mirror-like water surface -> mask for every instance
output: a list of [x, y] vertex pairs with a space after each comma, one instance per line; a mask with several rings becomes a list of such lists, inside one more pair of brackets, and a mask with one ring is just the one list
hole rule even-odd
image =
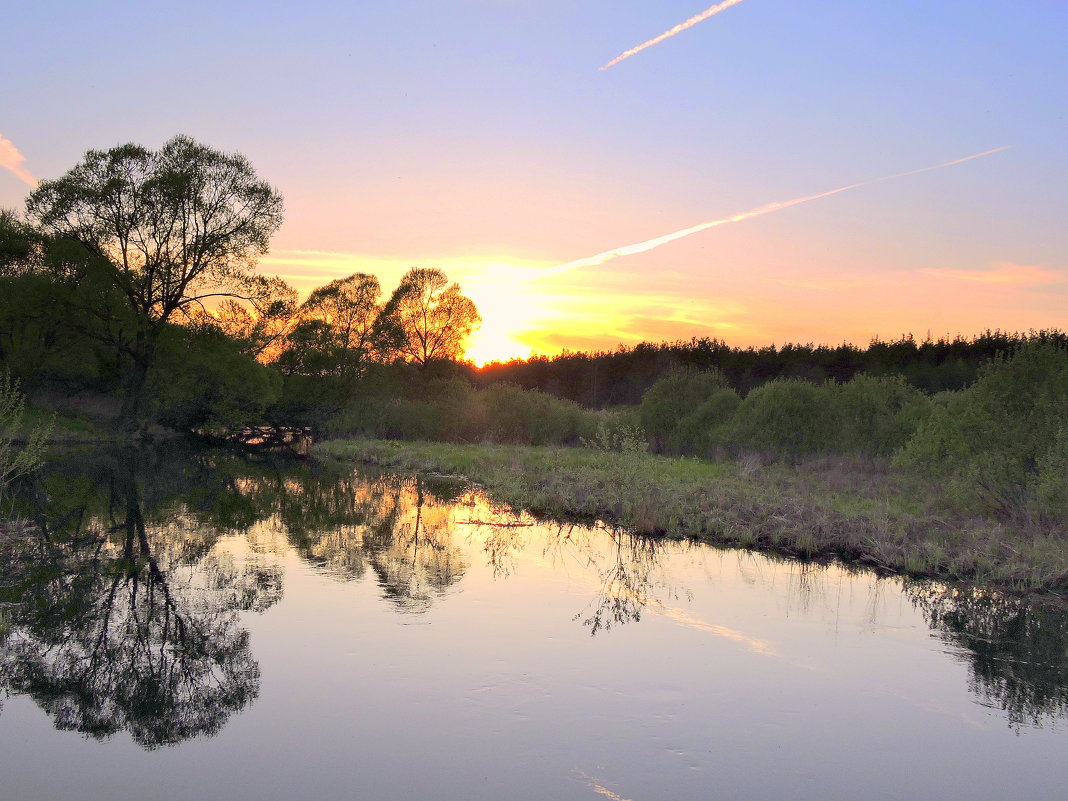
[[0, 797], [15, 799], [465, 799], [683, 801], [702, 799], [1062, 799], [1068, 782], [1068, 616], [1061, 609], [968, 591], [682, 543], [636, 538], [601, 528], [539, 523], [502, 509], [455, 481], [353, 472], [269, 456], [251, 458], [176, 444], [150, 451], [96, 450], [67, 455], [21, 493], [16, 509], [32, 525], [0, 536]]

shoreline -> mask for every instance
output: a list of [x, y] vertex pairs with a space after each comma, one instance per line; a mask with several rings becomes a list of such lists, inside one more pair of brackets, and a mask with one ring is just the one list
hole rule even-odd
[[329, 440], [312, 445], [312, 457], [362, 463], [388, 468], [459, 475], [481, 485], [492, 498], [538, 516], [617, 525], [631, 533], [688, 539], [717, 545], [777, 553], [802, 559], [837, 559], [842, 563], [909, 577], [975, 584], [1014, 594], [1045, 594], [1068, 599], [1068, 524], [1030, 519], [1002, 519], [942, 510], [936, 489], [911, 482], [882, 463], [866, 460], [822, 459], [791, 466], [724, 462], [546, 446], [465, 445], [374, 440]]

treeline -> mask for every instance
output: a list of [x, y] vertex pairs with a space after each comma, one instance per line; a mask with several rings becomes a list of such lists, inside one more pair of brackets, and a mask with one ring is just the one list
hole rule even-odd
[[387, 297], [375, 277], [358, 273], [317, 288], [303, 303], [283, 280], [258, 274], [252, 268], [282, 220], [282, 200], [241, 155], [220, 152], [179, 135], [154, 151], [132, 144], [87, 153], [83, 161], [60, 178], [44, 182], [27, 198], [25, 215], [0, 211], [0, 375], [12, 375], [33, 398], [61, 407], [73, 398], [91, 399], [130, 433], [143, 432], [152, 423], [183, 430], [229, 432], [249, 426], [320, 426], [351, 403], [371, 371], [393, 365], [400, 371], [460, 357], [464, 339], [480, 321], [473, 303], [439, 270], [413, 267]]
[[637, 404], [656, 380], [674, 368], [718, 369], [734, 389], [744, 394], [768, 381], [781, 378], [800, 378], [811, 382], [846, 381], [861, 373], [871, 376], [901, 375], [909, 385], [931, 394], [946, 390], [959, 390], [975, 382], [982, 364], [998, 355], [1012, 353], [1026, 344], [1042, 341], [1068, 346], [1068, 334], [1060, 331], [1005, 332], [989, 330], [977, 336], [918, 340], [910, 334], [893, 341], [874, 340], [865, 348], [850, 344], [834, 346], [808, 344], [739, 348], [715, 339], [698, 338], [670, 343], [645, 343], [612, 351], [568, 353], [488, 364], [479, 371], [478, 380], [484, 384], [505, 381], [527, 389], [535, 389], [596, 408]]

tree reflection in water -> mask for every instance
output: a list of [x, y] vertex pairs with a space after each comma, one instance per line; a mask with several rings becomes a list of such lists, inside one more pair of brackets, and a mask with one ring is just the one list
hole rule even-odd
[[[664, 555], [691, 547], [690, 543], [629, 534], [617, 528], [604, 526], [590, 527], [561, 524], [542, 526], [541, 557], [554, 565], [577, 564], [597, 577], [591, 586], [594, 596], [587, 609], [574, 616], [594, 635], [618, 625], [640, 621], [644, 611], [650, 608], [663, 609], [668, 601], [691, 594], [671, 582], [664, 570]], [[482, 549], [495, 576], [508, 577], [516, 568], [519, 554], [530, 545], [524, 531], [528, 521], [504, 508], [486, 505], [483, 512], [485, 518], [468, 522], [480, 531]]]
[[[0, 537], [0, 684], [6, 691], [29, 695], [52, 716], [56, 726], [101, 739], [125, 730], [146, 749], [214, 733], [259, 694], [259, 671], [240, 615], [266, 610], [281, 598], [283, 582], [278, 556], [292, 548], [304, 561], [338, 581], [372, 578], [397, 611], [420, 614], [442, 599], [470, 568], [469, 555], [480, 549], [495, 578], [507, 579], [534, 548], [540, 560], [587, 578], [593, 600], [574, 618], [595, 634], [641, 619], [647, 611], [707, 630], [717, 629], [668, 604], [690, 593], [671, 582], [668, 557], [705, 546], [632, 536], [611, 528], [541, 523], [516, 514], [453, 482], [384, 474], [363, 475], [339, 467], [174, 443], [150, 450], [93, 451], [60, 460], [20, 494], [16, 511], [35, 526]], [[905, 591], [936, 632], [970, 663], [972, 688], [982, 702], [1004, 711], [1012, 725], [1036, 724], [1068, 716], [1068, 614], [1062, 609], [977, 591], [906, 582]], [[825, 569], [809, 562], [792, 571], [787, 603], [805, 607], [821, 595]], [[760, 581], [765, 558], [738, 556], [742, 580]], [[897, 580], [875, 581], [872, 592], [897, 591]]]
[[978, 589], [949, 587], [928, 584], [907, 587], [908, 594], [940, 637], [966, 657], [970, 670], [970, 687], [983, 704], [1004, 711], [1010, 726], [1032, 725], [1040, 726], [1068, 716], [1068, 610], [1063, 606], [1038, 600], [1028, 601]]
[[423, 612], [451, 586], [460, 580], [469, 566], [462, 550], [452, 541], [456, 501], [460, 494], [455, 484], [428, 481], [421, 477], [403, 477], [394, 475], [360, 476], [350, 474], [327, 485], [318, 480], [291, 483], [283, 504], [283, 518], [291, 541], [304, 558], [337, 578], [347, 580], [362, 578], [369, 567], [386, 597], [404, 612]]
[[160, 473], [143, 452], [131, 450], [82, 467], [87, 471], [69, 481], [54, 473], [36, 487], [35, 528], [3, 539], [2, 570], [3, 599], [10, 603], [11, 629], [0, 664], [0, 680], [9, 691], [29, 695], [52, 717], [57, 728], [101, 739], [126, 730], [142, 747], [151, 748], [217, 732], [233, 712], [244, 708], [259, 692], [259, 668], [250, 651], [248, 632], [239, 626], [238, 612], [265, 609], [281, 597], [281, 573], [266, 563], [238, 567], [229, 555], [214, 548], [220, 529], [204, 523], [179, 503], [145, 504], [146, 494], [158, 502], [190, 489], [187, 474]]

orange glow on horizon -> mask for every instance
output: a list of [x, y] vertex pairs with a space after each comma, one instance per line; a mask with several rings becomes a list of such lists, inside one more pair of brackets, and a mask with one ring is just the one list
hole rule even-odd
[[[867, 345], [873, 337], [892, 339], [905, 334], [944, 336], [976, 334], [986, 329], [1068, 328], [1068, 317], [1056, 297], [1068, 283], [1066, 271], [1048, 266], [995, 262], [972, 267], [920, 265], [912, 269], [867, 273], [835, 268], [797, 270], [790, 266], [738, 270], [730, 266], [731, 255], [718, 256], [719, 267], [696, 277], [684, 267], [695, 258], [682, 242], [671, 247], [680, 267], [672, 272], [652, 272], [638, 255], [629, 270], [596, 268], [558, 270], [559, 263], [495, 256], [469, 259], [377, 256], [338, 252], [278, 251], [260, 261], [264, 273], [280, 273], [304, 295], [331, 280], [357, 272], [377, 274], [387, 297], [403, 273], [413, 265], [440, 267], [476, 303], [484, 322], [469, 340], [464, 357], [477, 365], [537, 355], [553, 356], [565, 351], [611, 351], [645, 342], [666, 342], [705, 337], [719, 339], [737, 347], [762, 346], [787, 342]], [[1027, 305], [1034, 297], [1045, 297], [1047, 311], [1039, 316]], [[878, 309], [872, 307], [871, 298], [880, 298]]]

